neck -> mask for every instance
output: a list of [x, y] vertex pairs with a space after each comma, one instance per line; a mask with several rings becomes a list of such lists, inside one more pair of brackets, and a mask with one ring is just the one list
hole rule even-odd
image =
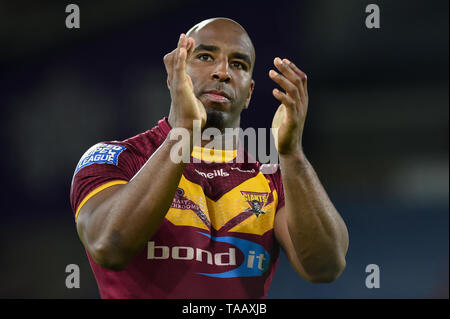
[[225, 133], [218, 134], [211, 136], [208, 134], [205, 135], [205, 133], [208, 133], [208, 130], [203, 130], [200, 143], [202, 147], [219, 149], [226, 150], [230, 150], [237, 149], [239, 138], [238, 131], [233, 129], [225, 130]]
[[[226, 150], [237, 149], [239, 139], [240, 117], [238, 117], [231, 122], [219, 127], [218, 127], [217, 123], [206, 123], [200, 134], [196, 133], [193, 135], [197, 134], [197, 138], [194, 142], [198, 145], [201, 145], [202, 147], [220, 149]], [[168, 118], [168, 122], [171, 128], [175, 127], [174, 116], [170, 110]]]

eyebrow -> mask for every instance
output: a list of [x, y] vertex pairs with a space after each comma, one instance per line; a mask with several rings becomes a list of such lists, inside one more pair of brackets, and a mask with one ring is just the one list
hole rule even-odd
[[[194, 54], [200, 51], [205, 51], [216, 52], [220, 51], [220, 48], [216, 46], [212, 45], [199, 44], [194, 50], [193, 53]], [[231, 55], [231, 57], [236, 58], [243, 60], [248, 64], [250, 69], [251, 69], [252, 64], [251, 61], [250, 56], [246, 54], [238, 52], [233, 52]]]
[[216, 46], [212, 45], [208, 45], [200, 44], [194, 49], [193, 53], [195, 53], [199, 51], [207, 51], [216, 52], [221, 50]]

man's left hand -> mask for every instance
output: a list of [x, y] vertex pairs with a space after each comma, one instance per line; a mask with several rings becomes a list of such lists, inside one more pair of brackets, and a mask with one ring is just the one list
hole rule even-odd
[[[281, 87], [285, 92], [275, 89], [272, 92], [275, 98], [282, 103], [279, 107], [272, 121], [272, 128], [278, 153], [281, 155], [287, 155], [302, 154], [302, 136], [308, 105], [307, 78], [306, 74], [302, 71], [290, 61], [286, 59], [274, 58], [274, 64], [281, 74], [271, 69], [268, 76]], [[278, 134], [276, 134], [276, 128], [278, 128]]]

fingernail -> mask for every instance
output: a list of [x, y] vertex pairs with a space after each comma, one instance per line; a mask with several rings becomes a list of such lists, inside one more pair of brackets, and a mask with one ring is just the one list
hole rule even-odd
[[283, 59], [283, 62], [287, 63], [285, 64], [290, 64], [291, 62], [287, 59], [285, 59], [287, 58]]

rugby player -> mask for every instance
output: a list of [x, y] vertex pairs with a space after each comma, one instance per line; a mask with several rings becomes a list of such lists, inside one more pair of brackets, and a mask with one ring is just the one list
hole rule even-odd
[[[250, 156], [238, 141], [216, 153], [204, 147], [193, 142], [194, 123], [200, 123], [201, 129], [216, 128], [222, 132], [227, 128], [239, 128], [241, 112], [249, 106], [255, 83], [252, 77], [256, 52], [248, 34], [240, 24], [228, 18], [213, 18], [201, 22], [179, 37], [177, 47], [163, 58], [167, 73], [167, 83], [171, 98], [170, 113], [152, 129], [123, 141], [112, 141], [96, 144], [83, 155], [76, 167], [71, 186], [71, 202], [78, 234], [86, 250], [102, 298], [265, 298], [278, 262], [281, 245], [295, 271], [308, 282], [329, 283], [339, 277], [346, 265], [345, 258], [348, 246], [348, 233], [344, 222], [332, 203], [302, 149], [302, 136], [308, 105], [307, 76], [291, 60], [274, 58], [274, 69], [267, 74], [281, 89], [273, 89], [273, 96], [281, 103], [273, 119], [273, 127], [278, 129], [275, 139], [280, 161], [274, 169], [255, 161], [249, 161]], [[191, 161], [173, 161], [170, 150], [180, 143], [189, 150]], [[169, 134], [176, 129], [184, 129], [189, 139], [171, 139]], [[239, 155], [248, 160], [236, 161]]]

